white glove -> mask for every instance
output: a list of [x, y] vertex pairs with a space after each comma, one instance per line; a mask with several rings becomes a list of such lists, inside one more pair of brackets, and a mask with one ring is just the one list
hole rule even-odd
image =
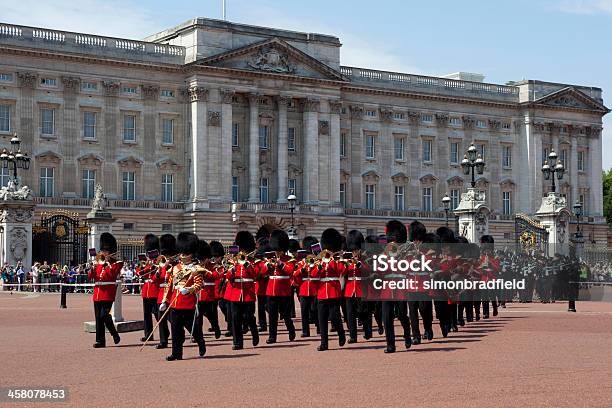
[[186, 295], [190, 293], [189, 289], [184, 287], [180, 289], [180, 293], [183, 295]]
[[159, 310], [160, 312], [164, 312], [167, 308], [167, 303], [162, 303], [161, 305], [160, 303]]

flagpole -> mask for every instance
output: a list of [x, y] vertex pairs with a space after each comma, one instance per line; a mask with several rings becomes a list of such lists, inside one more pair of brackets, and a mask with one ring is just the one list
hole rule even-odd
[[227, 21], [226, 14], [226, 0], [222, 0], [222, 8], [223, 20], [226, 21]]

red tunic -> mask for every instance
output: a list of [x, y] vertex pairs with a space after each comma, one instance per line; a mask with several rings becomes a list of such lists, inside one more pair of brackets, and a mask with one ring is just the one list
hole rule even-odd
[[212, 301], [216, 300], [216, 296], [215, 289], [217, 287], [217, 283], [219, 279], [219, 274], [216, 268], [214, 263], [208, 261], [204, 266], [207, 271], [203, 272], [203, 276], [202, 289], [200, 290], [199, 297], [200, 302], [208, 301]]
[[[168, 285], [167, 280], [168, 282], [168, 276], [166, 267], [159, 265], [157, 273], [152, 276], [159, 288], [157, 299], [157, 303], [160, 304], [163, 302], [164, 294]], [[170, 294], [174, 290], [170, 287]]]
[[153, 269], [152, 264], [148, 263], [144, 268], [140, 267], [140, 266], [136, 268], [136, 275], [141, 276], [143, 280], [143, 284], [141, 288], [141, 295], [143, 299], [148, 298], [158, 298], [159, 292], [159, 283], [157, 283], [154, 277], [154, 273], [150, 273]]
[[116, 281], [119, 276], [124, 262], [119, 261], [112, 264], [103, 264], [99, 263], [89, 271], [89, 278], [93, 280], [95, 284], [93, 294], [93, 301], [114, 301], [115, 299], [117, 286]]
[[268, 275], [268, 269], [267, 262], [263, 260], [257, 260], [254, 264], [254, 268], [257, 276], [255, 284], [256, 292], [257, 297], [266, 295], [266, 293], [269, 280]]
[[481, 279], [485, 282], [496, 278], [501, 268], [499, 260], [493, 256], [481, 255], [480, 260], [479, 268], [482, 272]]
[[362, 280], [365, 274], [364, 272], [367, 267], [367, 265], [358, 259], [354, 261], [349, 263], [346, 269], [346, 282], [343, 293], [343, 297], [353, 297], [360, 298], [363, 296], [362, 287]]
[[266, 295], [269, 296], [291, 296], [291, 280], [294, 270], [294, 263], [293, 259], [283, 254], [276, 263], [270, 263], [271, 267], [268, 268], [269, 281], [267, 286]]
[[301, 260], [296, 266], [293, 276], [294, 282], [298, 289], [298, 296], [317, 296], [318, 286], [320, 279], [312, 276], [312, 270], [317, 266], [306, 264], [307, 260]]
[[256, 301], [255, 284], [256, 273], [254, 267], [251, 263], [248, 262], [244, 264], [237, 264], [232, 268], [226, 272], [226, 278], [228, 281], [225, 292], [224, 299], [233, 302], [252, 302]]
[[326, 263], [322, 263], [320, 264], [312, 270], [312, 276], [320, 278], [317, 293], [317, 298], [321, 300], [341, 298], [342, 294], [340, 281], [340, 277], [345, 273], [345, 267], [343, 263], [332, 259], [332, 260]]
[[186, 267], [186, 266], [180, 263], [171, 268], [171, 273], [168, 273], [167, 283], [168, 285], [166, 291], [174, 285], [181, 286], [185, 288], [194, 288], [190, 293], [184, 295], [180, 293], [180, 288], [176, 287], [175, 286], [173, 291], [164, 296], [169, 303], [170, 307], [177, 309], [195, 309], [196, 305], [196, 293], [201, 289], [202, 279], [202, 274], [192, 273], [187, 277], [178, 282], [174, 282], [174, 275]]

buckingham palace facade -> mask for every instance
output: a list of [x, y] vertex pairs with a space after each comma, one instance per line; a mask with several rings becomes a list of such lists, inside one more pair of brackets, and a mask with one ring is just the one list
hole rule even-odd
[[[151, 231], [157, 233], [191, 230], [208, 239], [230, 240], [239, 228], [254, 231], [263, 226], [286, 228], [292, 223], [287, 196], [293, 192], [298, 198], [293, 220], [300, 236], [319, 233], [330, 225], [345, 231], [356, 227], [367, 233], [383, 233], [385, 222], [392, 217], [407, 221], [419, 218], [432, 228], [445, 224], [441, 198], [448, 193], [454, 208], [471, 180], [462, 174], [460, 162], [472, 141], [487, 162], [485, 173], [477, 178], [477, 187], [485, 191], [491, 212], [491, 232], [501, 242], [513, 241], [514, 213], [534, 214], [549, 187], [540, 170], [545, 156], [554, 149], [568, 170], [558, 189], [571, 203], [580, 199], [585, 211], [585, 235], [595, 243], [605, 244], [607, 231], [602, 215], [602, 118], [607, 112], [600, 88], [527, 80], [500, 85], [454, 77], [435, 77], [344, 66], [340, 62], [341, 41], [335, 36], [281, 30], [198, 18], [139, 41], [0, 23], [0, 145], [7, 148], [14, 131], [34, 160], [29, 171], [20, 171], [21, 181], [34, 189], [37, 214], [61, 208], [83, 215], [88, 211], [96, 182], [102, 185], [115, 220], [112, 231], [123, 239], [138, 238]], [[2, 183], [8, 181], [8, 169], [2, 169]]]

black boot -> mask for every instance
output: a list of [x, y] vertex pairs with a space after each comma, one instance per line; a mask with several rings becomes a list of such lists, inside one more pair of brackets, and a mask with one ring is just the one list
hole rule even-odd
[[394, 353], [396, 352], [396, 348], [393, 346], [387, 346], [384, 351], [384, 353]]
[[204, 342], [203, 342], [198, 345], [199, 351], [199, 356], [202, 357], [206, 354], [206, 346]]
[[168, 361], [182, 360], [182, 356], [176, 356], [172, 354], [166, 357], [167, 362]]

